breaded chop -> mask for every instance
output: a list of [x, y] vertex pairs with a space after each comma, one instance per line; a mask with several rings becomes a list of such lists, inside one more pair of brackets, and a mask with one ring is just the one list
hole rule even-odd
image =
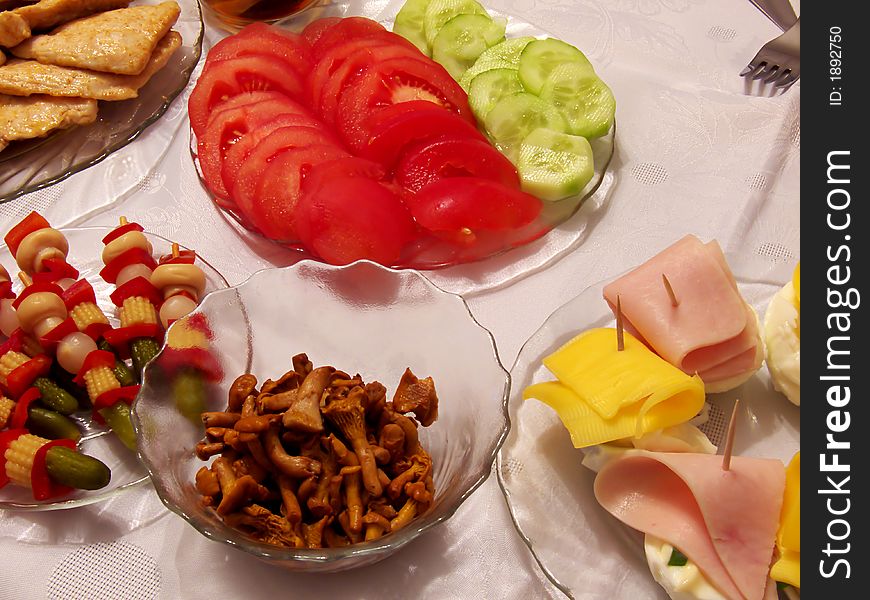
[[94, 122], [97, 116], [97, 101], [92, 99], [72, 98], [60, 98], [49, 96], [32, 96], [27, 98], [0, 94], [0, 150], [12, 141], [41, 137], [56, 129], [61, 129]]
[[32, 58], [44, 64], [84, 68], [89, 70], [129, 75], [137, 75], [144, 70], [158, 42], [165, 36], [180, 15], [179, 5], [172, 0], [156, 5], [146, 5], [114, 10], [78, 19], [60, 26], [49, 34], [34, 36], [10, 50], [18, 58]]
[[12, 47], [30, 37], [32, 31], [40, 31], [94, 13], [126, 7], [132, 0], [42, 0], [34, 4], [17, 8], [11, 11], [0, 13], [0, 46]]
[[4, 54], [1, 50], [0, 52], [0, 66], [1, 66], [6, 62], [6, 58], [5, 53]]
[[158, 71], [166, 64], [171, 56], [181, 44], [182, 38], [180, 34], [171, 30], [158, 44], [146, 68], [138, 75], [118, 75], [52, 65], [45, 65], [31, 60], [13, 59], [0, 68], [0, 93], [21, 96], [28, 96], [32, 94], [45, 94], [57, 96], [93, 98], [99, 100], [123, 100], [136, 97], [140, 88]]

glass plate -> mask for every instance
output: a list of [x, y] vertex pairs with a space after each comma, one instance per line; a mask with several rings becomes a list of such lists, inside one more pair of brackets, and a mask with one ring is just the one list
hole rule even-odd
[[[173, 55], [166, 66], [155, 74], [134, 99], [116, 102], [100, 102], [97, 120], [92, 124], [57, 132], [45, 138], [13, 143], [0, 154], [0, 202], [6, 202], [58, 182], [97, 163], [134, 140], [149, 126], [161, 117], [178, 94], [185, 88], [201, 54], [203, 27], [201, 11], [197, 0], [176, 0], [182, 11], [173, 29], [182, 35], [182, 45]], [[131, 5], [156, 3], [137, 1]]]
[[[394, 267], [422, 269], [445, 269], [446, 280], [436, 275], [434, 282], [458, 294], [495, 287], [516, 276], [539, 268], [583, 238], [603, 207], [615, 180], [612, 172], [608, 171], [614, 152], [616, 126], [605, 136], [591, 141], [596, 165], [594, 177], [579, 195], [557, 202], [544, 202], [544, 208], [538, 220], [513, 236], [515, 241], [487, 240], [483, 255], [470, 259], [464, 256], [454, 247], [442, 242], [425, 242], [402, 257]], [[351, 0], [344, 2], [320, 2], [276, 24], [298, 32], [315, 19], [330, 16], [362, 16], [374, 19], [390, 29], [394, 18], [404, 2], [399, 0], [377, 3], [364, 0]], [[525, 36], [548, 37], [547, 32], [532, 24], [512, 16], [501, 13], [486, 6], [491, 16], [501, 16], [507, 19], [506, 37], [511, 38]], [[221, 213], [242, 237], [261, 237], [234, 210], [223, 207]], [[283, 244], [295, 252], [287, 255], [288, 264], [311, 256], [296, 244]], [[191, 130], [190, 148], [198, 175], [202, 176], [197, 155], [196, 137]], [[456, 287], [449, 284], [449, 280], [454, 277], [463, 278]], [[455, 273], [448, 272], [454, 265], [461, 267]], [[555, 230], [564, 223], [568, 226], [560, 232]], [[530, 248], [532, 252], [522, 252], [523, 248]], [[470, 269], [461, 268], [473, 263]]]
[[[113, 473], [108, 487], [93, 491], [77, 491], [67, 496], [47, 501], [35, 501], [29, 490], [10, 484], [0, 490], [0, 509], [28, 511], [39, 511], [65, 509], [99, 502], [148, 480], [147, 472], [139, 462], [137, 456], [126, 448], [104, 427], [92, 421], [88, 410], [72, 416], [84, 432], [78, 449], [103, 461]], [[95, 291], [98, 305], [108, 315], [113, 327], [118, 325], [114, 305], [108, 297], [115, 287], [99, 277], [99, 272], [103, 267], [101, 256], [103, 246], [102, 238], [113, 229], [109, 227], [88, 227], [60, 229], [68, 239], [70, 247], [69, 262], [80, 271], [80, 277], [88, 279]], [[228, 287], [226, 280], [210, 265], [198, 256], [197, 262], [206, 275], [206, 292]], [[170, 253], [171, 241], [159, 236], [145, 232], [157, 255]], [[0, 249], [0, 262], [12, 275], [19, 270], [6, 246], [2, 245]]]
[[[497, 476], [518, 532], [531, 551], [545, 576], [570, 598], [631, 598], [635, 600], [668, 600], [668, 596], [653, 579], [646, 564], [640, 535], [617, 521], [597, 504], [592, 489], [595, 474], [581, 465], [582, 451], [575, 448], [555, 412], [538, 400], [522, 401], [522, 391], [531, 384], [554, 379], [541, 360], [584, 329], [613, 326], [614, 318], [601, 293], [606, 281], [593, 285], [553, 313], [523, 347], [511, 371], [512, 391], [509, 407], [512, 428], [497, 460]], [[729, 392], [706, 397], [711, 406], [710, 419], [702, 428], [716, 445], [722, 439], [735, 398], [742, 398], [734, 449], [735, 454], [790, 460], [800, 445], [800, 409], [773, 390], [767, 370], [764, 366], [748, 382]], [[728, 257], [742, 294], [762, 318], [770, 298], [790, 279], [792, 265], [776, 265], [761, 258]]]

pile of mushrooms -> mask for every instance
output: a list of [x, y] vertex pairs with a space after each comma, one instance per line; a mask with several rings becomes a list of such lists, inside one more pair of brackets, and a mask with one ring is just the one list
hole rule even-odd
[[364, 383], [360, 375], [352, 376], [327, 365], [315, 368], [304, 353], [292, 358], [293, 369], [276, 380], [266, 380], [257, 391], [257, 378], [250, 374], [240, 375], [230, 387], [226, 411], [202, 413], [206, 436], [196, 447], [196, 455], [203, 460], [215, 459], [196, 473], [196, 485], [204, 505], [213, 507], [228, 525], [242, 530], [256, 540], [283, 547], [306, 548], [341, 547], [375, 539], [403, 527], [430, 507], [434, 494], [431, 457], [420, 444], [417, 425], [430, 426], [437, 417], [437, 396], [432, 378], [419, 379], [407, 368], [391, 401], [387, 400], [387, 389], [378, 382]]

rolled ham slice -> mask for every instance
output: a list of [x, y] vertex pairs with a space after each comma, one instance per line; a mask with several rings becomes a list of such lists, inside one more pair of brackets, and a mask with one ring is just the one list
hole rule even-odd
[[785, 470], [781, 461], [733, 456], [728, 472], [721, 469], [722, 457], [716, 455], [638, 451], [609, 463], [599, 472], [594, 484], [595, 496], [603, 508], [630, 527], [667, 541], [694, 562], [713, 586], [731, 600], [762, 600], [765, 596], [778, 526], [785, 482]]
[[[693, 235], [688, 235], [635, 269], [605, 287], [604, 296], [614, 311], [618, 295], [627, 329], [638, 334], [662, 358], [689, 374], [698, 374], [711, 391], [722, 391], [742, 382], [760, 367], [761, 343], [757, 319], [753, 310], [742, 298], [720, 247], [716, 241], [704, 243]], [[679, 304], [675, 308], [662, 280], [662, 274], [668, 278]], [[728, 387], [715, 386], [716, 382], [728, 382]]]

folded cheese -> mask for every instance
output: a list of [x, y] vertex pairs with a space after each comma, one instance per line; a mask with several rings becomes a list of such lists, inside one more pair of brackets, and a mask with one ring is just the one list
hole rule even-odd
[[786, 480], [780, 526], [777, 536], [776, 546], [779, 556], [771, 569], [771, 577], [775, 580], [800, 588], [800, 452], [798, 452], [790, 462], [786, 470]]
[[785, 469], [780, 461], [734, 456], [727, 471], [722, 470], [722, 456], [702, 454], [637, 452], [606, 464], [597, 476], [594, 485], [595, 496], [603, 508], [632, 528], [666, 541], [689, 558], [716, 589], [728, 598], [742, 600], [762, 600], [767, 590], [769, 569], [773, 553], [785, 485]]
[[560, 381], [534, 384], [524, 390], [523, 398], [535, 398], [554, 408], [571, 436], [574, 446], [580, 448], [628, 437], [634, 437], [689, 421], [702, 409], [704, 402], [704, 384], [698, 377], [691, 377], [664, 361], [628, 332], [624, 336], [624, 351], [617, 350], [616, 329], [600, 328], [581, 333], [545, 359], [544, 364]]

